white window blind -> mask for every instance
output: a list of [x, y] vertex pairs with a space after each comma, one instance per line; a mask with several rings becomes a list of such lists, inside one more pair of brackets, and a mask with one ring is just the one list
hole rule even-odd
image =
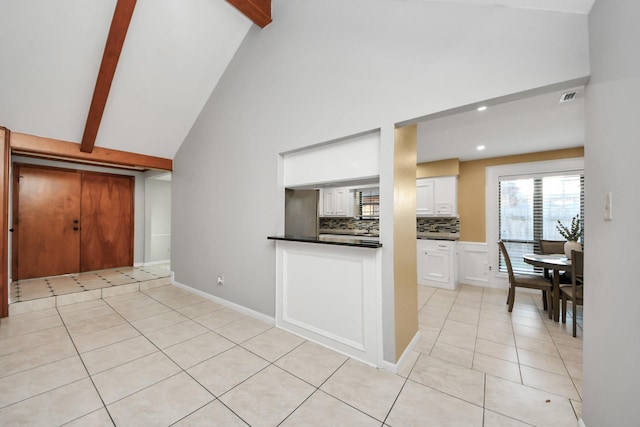
[[367, 189], [365, 190], [359, 190], [355, 192], [356, 214], [355, 216], [361, 219], [379, 219], [379, 189]]
[[[541, 274], [541, 270], [525, 263], [522, 258], [522, 254], [539, 252], [539, 240], [565, 240], [557, 231], [556, 225], [558, 220], [567, 225], [571, 223], [572, 218], [579, 214], [582, 222], [584, 215], [584, 176], [582, 172], [574, 173], [520, 176], [507, 176], [499, 178], [499, 238], [504, 242], [512, 262], [515, 273]], [[507, 271], [501, 253], [499, 257], [500, 271]]]

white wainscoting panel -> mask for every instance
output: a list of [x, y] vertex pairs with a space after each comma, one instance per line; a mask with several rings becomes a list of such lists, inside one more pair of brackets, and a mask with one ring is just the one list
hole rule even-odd
[[378, 367], [381, 362], [381, 294], [379, 249], [364, 248], [296, 242], [277, 241], [277, 251], [276, 325], [306, 338]]
[[459, 283], [475, 285], [487, 287], [489, 284], [489, 274], [488, 247], [486, 243], [470, 242], [464, 242], [458, 241], [457, 245], [458, 255], [458, 266], [459, 270], [458, 279]]

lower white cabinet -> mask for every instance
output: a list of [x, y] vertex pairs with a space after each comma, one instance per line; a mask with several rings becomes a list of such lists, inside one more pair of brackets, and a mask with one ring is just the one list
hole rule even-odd
[[417, 239], [417, 256], [418, 284], [454, 290], [457, 283], [456, 256], [456, 241]]

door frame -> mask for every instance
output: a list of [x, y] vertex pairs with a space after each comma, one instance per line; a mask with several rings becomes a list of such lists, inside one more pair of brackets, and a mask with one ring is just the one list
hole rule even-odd
[[92, 153], [85, 153], [80, 151], [80, 144], [72, 142], [11, 131], [6, 126], [0, 126], [0, 173], [2, 181], [0, 188], [0, 199], [3, 204], [2, 223], [0, 227], [0, 263], [4, 263], [0, 268], [0, 318], [9, 316], [9, 242], [10, 228], [8, 222], [8, 214], [10, 207], [10, 176], [11, 156], [14, 154], [43, 159], [51, 159], [82, 164], [140, 171], [156, 170], [169, 172], [173, 171], [173, 160], [159, 157], [99, 147], [95, 148]]
[[9, 129], [0, 126], [0, 175], [2, 175], [2, 184], [0, 187], [0, 198], [3, 206], [1, 219], [0, 232], [0, 265], [0, 318], [9, 316], [9, 262], [8, 258], [9, 250], [9, 234], [10, 230], [8, 221], [9, 217], [8, 213], [9, 205], [10, 163], [10, 138], [11, 134]]

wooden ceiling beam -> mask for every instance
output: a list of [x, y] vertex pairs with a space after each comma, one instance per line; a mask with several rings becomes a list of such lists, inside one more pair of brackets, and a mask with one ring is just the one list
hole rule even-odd
[[96, 139], [110, 90], [113, 79], [135, 6], [137, 0], [118, 0], [115, 8], [98, 75], [80, 147], [80, 151], [87, 153], [91, 153], [94, 148]]
[[80, 144], [49, 138], [20, 133], [12, 132], [10, 143], [11, 149], [14, 154], [61, 160], [87, 164], [91, 164], [114, 167], [131, 168], [141, 170], [150, 169], [172, 171], [172, 160], [163, 158], [128, 152], [97, 147], [90, 153], [79, 151]]
[[226, 0], [249, 18], [257, 25], [262, 28], [266, 27], [270, 23], [272, 22], [271, 9], [271, 0]]

